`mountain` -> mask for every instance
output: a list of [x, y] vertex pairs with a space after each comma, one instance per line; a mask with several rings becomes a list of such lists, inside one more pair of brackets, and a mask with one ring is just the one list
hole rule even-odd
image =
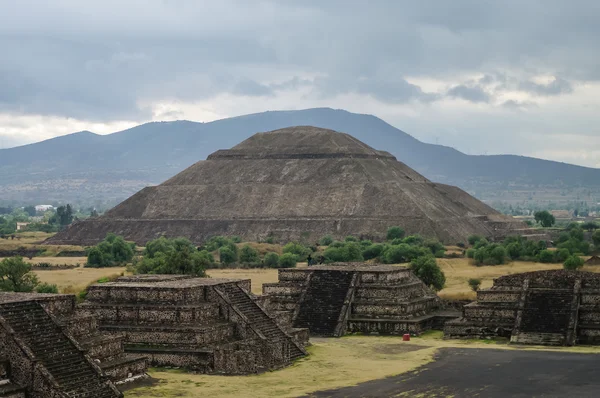
[[403, 162], [431, 180], [458, 186], [483, 199], [519, 198], [535, 196], [538, 192], [545, 192], [546, 198], [576, 199], [584, 191], [589, 195], [596, 195], [600, 186], [600, 170], [522, 156], [506, 155], [482, 156], [467, 155], [449, 147], [424, 143], [374, 116], [326, 108], [319, 108], [295, 111], [273, 111], [230, 118], [207, 123], [183, 121], [149, 123], [108, 135], [99, 135], [86, 131], [59, 137], [29, 145], [0, 150], [0, 199], [27, 202], [57, 202], [112, 203], [122, 200], [145, 186], [158, 184], [217, 150], [230, 147], [256, 133], [299, 125], [320, 127], [347, 133], [373, 147], [387, 150]]

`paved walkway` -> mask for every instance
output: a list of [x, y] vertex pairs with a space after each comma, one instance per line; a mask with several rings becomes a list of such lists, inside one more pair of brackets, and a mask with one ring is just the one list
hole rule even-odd
[[439, 351], [436, 361], [426, 365], [412, 372], [397, 376], [365, 383], [352, 387], [314, 393], [310, 397], [321, 398], [330, 397], [335, 398], [428, 397], [485, 397], [496, 398], [519, 397], [600, 397], [600, 355], [542, 351], [525, 351], [486, 349], [470, 349], [444, 348]]

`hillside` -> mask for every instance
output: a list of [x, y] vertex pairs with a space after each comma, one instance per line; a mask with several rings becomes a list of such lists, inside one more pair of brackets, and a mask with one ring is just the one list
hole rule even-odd
[[385, 149], [412, 168], [434, 181], [458, 186], [486, 200], [529, 198], [541, 195], [548, 199], [553, 195], [562, 200], [575, 199], [584, 193], [590, 197], [596, 195], [600, 186], [600, 170], [515, 155], [481, 156], [466, 155], [450, 147], [423, 143], [376, 117], [325, 108], [294, 111], [273, 111], [225, 119], [207, 123], [184, 121], [147, 123], [130, 129], [107, 135], [98, 135], [86, 131], [63, 136], [29, 145], [0, 150], [0, 199], [33, 202], [66, 201], [92, 203], [107, 202], [114, 203], [127, 197], [144, 186], [158, 184], [218, 149], [228, 148], [257, 132], [268, 131], [295, 125], [311, 125], [348, 133], [375, 148]]

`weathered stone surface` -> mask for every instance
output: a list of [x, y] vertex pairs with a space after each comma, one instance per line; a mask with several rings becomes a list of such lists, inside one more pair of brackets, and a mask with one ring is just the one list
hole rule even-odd
[[128, 353], [147, 355], [153, 365], [184, 367], [205, 373], [236, 374], [255, 373], [288, 365], [294, 360], [307, 354], [303, 348], [309, 337], [303, 330], [292, 330], [290, 325], [266, 312], [250, 293], [250, 280], [199, 278], [164, 275], [140, 275], [120, 278], [116, 281], [90, 286], [87, 299], [80, 307], [80, 313], [97, 317], [101, 331], [123, 338]]
[[263, 285], [263, 299], [267, 308], [272, 312], [287, 313], [293, 325], [309, 328], [311, 335], [338, 336], [351, 332], [390, 334], [419, 333], [432, 328], [441, 328], [446, 320], [458, 317], [458, 313], [450, 311], [440, 311], [441, 305], [439, 298], [418, 279], [408, 268], [392, 266], [368, 265], [360, 263], [348, 263], [279, 270], [279, 283]]
[[350, 234], [377, 239], [392, 225], [402, 226], [408, 233], [418, 233], [452, 243], [463, 241], [470, 235], [503, 236], [518, 228], [526, 228], [525, 224], [502, 215], [458, 188], [431, 182], [384, 151], [378, 151], [346, 134], [313, 127], [293, 127], [271, 132], [257, 134], [229, 150], [218, 151], [158, 186], [145, 188], [99, 218], [77, 222], [47, 241], [56, 244], [94, 244], [103, 239], [109, 231], [141, 244], [160, 236], [175, 237], [185, 236], [198, 244], [213, 235], [238, 235], [247, 240], [259, 240], [271, 236], [277, 240], [284, 241], [302, 238], [315, 239], [329, 233], [339, 238]]
[[511, 337], [511, 342], [523, 344], [572, 345], [577, 343], [590, 344], [600, 344], [600, 274], [578, 271], [556, 270], [531, 272], [504, 276], [496, 279], [492, 288], [478, 291], [477, 296], [479, 301], [463, 306], [463, 318], [446, 323], [444, 328], [445, 336], [451, 338], [488, 338], [496, 336]]

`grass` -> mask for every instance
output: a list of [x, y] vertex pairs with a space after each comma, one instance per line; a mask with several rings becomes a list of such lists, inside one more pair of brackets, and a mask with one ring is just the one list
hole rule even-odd
[[83, 251], [85, 247], [70, 245], [42, 245], [42, 242], [54, 235], [53, 233], [37, 232], [21, 232], [14, 234], [21, 239], [0, 239], [0, 250], [4, 250], [9, 251], [22, 249], [31, 250], [38, 250], [43, 251], [48, 256], [54, 256], [61, 252], [78, 251]]
[[91, 283], [103, 278], [107, 278], [125, 272], [125, 267], [90, 268], [81, 268], [52, 270], [34, 271], [38, 277], [40, 281], [52, 284], [56, 284], [61, 293], [77, 293], [81, 291]]

